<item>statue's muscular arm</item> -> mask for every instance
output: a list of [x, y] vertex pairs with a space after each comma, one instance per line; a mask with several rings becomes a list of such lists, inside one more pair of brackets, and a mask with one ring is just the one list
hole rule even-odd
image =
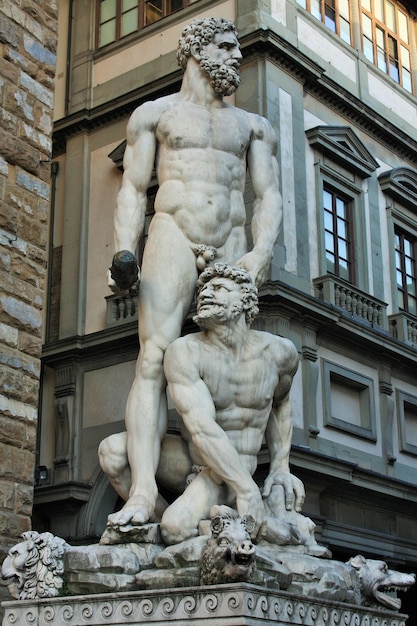
[[280, 230], [282, 219], [282, 199], [279, 190], [279, 170], [276, 155], [277, 144], [275, 133], [267, 119], [250, 113], [249, 118], [252, 128], [252, 139], [249, 146], [247, 158], [249, 171], [255, 195], [254, 208], [251, 228], [253, 241], [253, 249], [238, 261], [237, 265], [247, 270], [258, 287], [266, 280], [272, 256], [274, 246]]
[[273, 486], [279, 484], [284, 487], [286, 506], [288, 510], [301, 511], [305, 496], [303, 483], [296, 477], [290, 473], [289, 460], [292, 437], [292, 406], [289, 393], [298, 365], [298, 354], [293, 344], [288, 340], [276, 337], [271, 345], [272, 357], [279, 371], [279, 381], [275, 390], [272, 407], [266, 431], [266, 440], [270, 455], [270, 470], [264, 484], [263, 497], [267, 498], [270, 494]]
[[146, 102], [134, 111], [128, 123], [127, 130], [127, 143], [124, 158], [124, 171], [122, 185], [118, 195], [114, 221], [115, 251], [128, 250], [135, 254], [137, 243], [143, 231], [147, 201], [147, 191], [151, 178], [155, 160], [156, 148], [156, 127], [163, 110], [166, 106], [166, 102], [162, 99], [158, 101]]
[[225, 432], [216, 421], [216, 409], [208, 386], [201, 378], [199, 370], [199, 350], [195, 344], [190, 346], [189, 339], [185, 337], [175, 341], [166, 349], [164, 367], [169, 391], [174, 404], [182, 418], [193, 444], [204, 464], [210, 468], [213, 480], [219, 483], [223, 481], [236, 493], [237, 508], [240, 515], [250, 514], [256, 519], [258, 529], [263, 521], [265, 513], [260, 492], [250, 473], [243, 465], [238, 453]]

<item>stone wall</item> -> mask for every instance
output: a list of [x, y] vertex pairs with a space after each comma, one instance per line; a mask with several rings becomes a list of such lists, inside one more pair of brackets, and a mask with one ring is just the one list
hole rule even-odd
[[[47, 257], [51, 139], [53, 120], [55, 57], [57, 38], [57, 22], [58, 0], [1, 0], [0, 5], [0, 322], [0, 562], [8, 550], [31, 525], [31, 520], [36, 444], [37, 412], [41, 354], [44, 295], [47, 272], [46, 261]], [[0, 587], [0, 601], [8, 596], [5, 587]]]

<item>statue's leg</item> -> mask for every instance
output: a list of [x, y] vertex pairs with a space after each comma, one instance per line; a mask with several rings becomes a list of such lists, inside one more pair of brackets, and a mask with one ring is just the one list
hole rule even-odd
[[211, 478], [209, 469], [203, 469], [187, 487], [183, 494], [178, 498], [167, 508], [162, 517], [161, 524], [161, 531], [164, 541], [167, 545], [178, 543], [192, 537], [198, 536], [198, 525], [201, 520], [210, 518], [210, 510], [213, 505], [222, 503], [227, 501], [228, 497], [228, 489], [224, 484], [220, 485]]
[[152, 221], [146, 246], [142, 268], [138, 307], [140, 350], [136, 368], [136, 374], [129, 396], [126, 409], [127, 449], [132, 481], [128, 499], [122, 510], [109, 517], [109, 523], [117, 525], [130, 523], [145, 524], [153, 515], [157, 493], [155, 474], [159, 462], [161, 441], [166, 431], [166, 383], [163, 371], [163, 356], [168, 345], [180, 335], [183, 322], [193, 298], [197, 273], [194, 255], [189, 242], [169, 215], [157, 214]]

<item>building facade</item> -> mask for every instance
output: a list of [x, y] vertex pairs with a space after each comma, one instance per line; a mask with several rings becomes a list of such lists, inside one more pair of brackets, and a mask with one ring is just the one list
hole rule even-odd
[[[40, 4], [34, 1], [16, 3], [11, 0], [4, 0], [0, 5], [0, 279], [0, 364], [0, 563], [24, 531], [30, 531], [36, 458], [36, 445], [43, 315], [45, 298], [50, 182], [56, 49], [57, 5], [56, 0], [48, 0]], [[4, 600], [7, 594], [5, 587], [0, 587], [0, 599]]]
[[[98, 466], [97, 446], [106, 435], [124, 429], [124, 411], [138, 353], [136, 297], [116, 298], [107, 289], [106, 273], [113, 254], [112, 218], [122, 174], [125, 130], [130, 113], [141, 103], [178, 90], [182, 79], [174, 54], [181, 29], [197, 16], [228, 17], [236, 22], [242, 48], [241, 85], [231, 101], [239, 107], [268, 117], [277, 134], [284, 222], [275, 250], [269, 281], [261, 289], [261, 311], [256, 327], [291, 338], [300, 353], [300, 366], [292, 389], [294, 430], [291, 470], [305, 482], [307, 495], [304, 511], [317, 522], [317, 537], [342, 559], [357, 553], [385, 559], [397, 568], [417, 572], [417, 266], [417, 17], [412, 0], [201, 0], [178, 1], [90, 0], [84, 2], [62, 1], [60, 5], [53, 163], [53, 210], [46, 331], [43, 352], [43, 384], [39, 465], [46, 467], [47, 480], [36, 487], [34, 523], [76, 543], [98, 541], [108, 514], [121, 505]], [[246, 196], [249, 226], [253, 195], [248, 182]], [[179, 431], [179, 418], [170, 410], [170, 430]], [[157, 180], [149, 191], [149, 224]], [[260, 454], [259, 480], [265, 471], [266, 452]], [[192, 331], [192, 322], [187, 319], [184, 332]]]

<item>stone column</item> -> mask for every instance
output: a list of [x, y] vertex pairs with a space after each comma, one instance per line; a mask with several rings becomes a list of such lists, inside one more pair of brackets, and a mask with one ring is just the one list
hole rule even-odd
[[[18, 3], [13, 0], [3, 0], [0, 4], [0, 173], [0, 279], [2, 287], [0, 294], [0, 557], [1, 562], [9, 549], [18, 541], [22, 532], [30, 530], [35, 463], [38, 396], [46, 267], [48, 226], [50, 165], [57, 23], [57, 0], [45, 0], [41, 4], [35, 0]], [[0, 586], [0, 601], [7, 597], [5, 588]]]

